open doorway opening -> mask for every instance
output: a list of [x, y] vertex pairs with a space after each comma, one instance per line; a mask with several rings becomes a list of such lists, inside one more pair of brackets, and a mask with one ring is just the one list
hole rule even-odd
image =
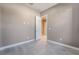
[[46, 16], [41, 16], [41, 40], [47, 40], [47, 25]]
[[41, 16], [36, 16], [36, 40], [42, 40], [46, 41], [47, 39], [47, 16], [43, 16], [39, 17]]

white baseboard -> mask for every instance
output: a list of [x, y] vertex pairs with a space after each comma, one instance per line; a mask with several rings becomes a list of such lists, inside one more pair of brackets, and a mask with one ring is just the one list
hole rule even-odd
[[13, 44], [7, 46], [1, 47], [0, 46], [0, 51], [5, 50], [5, 49], [17, 46], [27, 43], [34, 41], [35, 40], [28, 40], [30, 41], [26, 41]]
[[65, 44], [57, 42], [56, 41], [48, 40], [49, 42], [55, 44], [60, 45], [66, 47], [79, 51], [79, 48], [75, 47]]

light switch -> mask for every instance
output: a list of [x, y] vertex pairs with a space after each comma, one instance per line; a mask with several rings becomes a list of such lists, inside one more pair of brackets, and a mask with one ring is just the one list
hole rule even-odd
[[26, 24], [26, 22], [23, 23]]

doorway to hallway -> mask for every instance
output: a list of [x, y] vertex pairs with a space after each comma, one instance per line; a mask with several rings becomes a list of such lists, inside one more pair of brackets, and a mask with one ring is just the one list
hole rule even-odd
[[39, 17], [41, 16], [36, 16], [36, 40], [42, 40], [46, 41], [47, 39], [47, 16], [43, 16]]

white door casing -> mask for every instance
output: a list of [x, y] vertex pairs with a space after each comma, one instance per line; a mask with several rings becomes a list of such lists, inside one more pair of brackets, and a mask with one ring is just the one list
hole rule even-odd
[[41, 17], [40, 16], [36, 16], [36, 40], [39, 40], [40, 39], [41, 27]]

